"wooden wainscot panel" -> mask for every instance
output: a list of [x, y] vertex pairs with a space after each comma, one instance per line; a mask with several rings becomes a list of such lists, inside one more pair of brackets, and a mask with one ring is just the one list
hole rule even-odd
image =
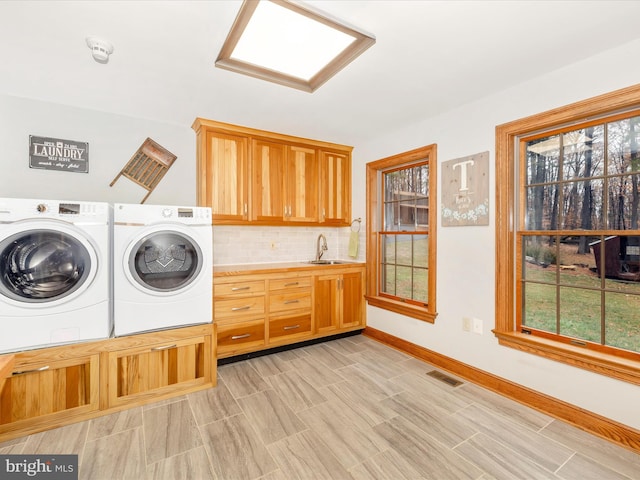
[[148, 339], [149, 343], [108, 353], [109, 371], [109, 407], [115, 407], [127, 403], [139, 403], [152, 398], [158, 399], [188, 392], [212, 384], [212, 371], [213, 355], [211, 325], [209, 325], [209, 334], [179, 339], [174, 338], [161, 342], [150, 343], [155, 337], [153, 333]]
[[2, 433], [19, 430], [32, 424], [42, 425], [60, 417], [69, 418], [75, 415], [99, 410], [99, 354], [94, 355], [34, 364], [20, 362], [19, 355], [11, 377], [7, 379], [0, 395], [0, 424]]

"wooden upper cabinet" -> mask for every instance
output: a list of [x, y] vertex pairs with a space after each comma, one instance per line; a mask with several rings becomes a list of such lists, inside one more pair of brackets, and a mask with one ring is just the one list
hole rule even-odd
[[247, 222], [248, 218], [249, 191], [248, 186], [248, 139], [245, 137], [217, 132], [206, 132], [205, 159], [220, 159], [216, 161], [207, 161], [199, 162], [200, 171], [206, 181], [201, 183], [201, 187], [198, 192], [198, 205], [211, 207], [213, 221]]
[[345, 226], [350, 225], [351, 199], [351, 155], [352, 147], [260, 130], [197, 118], [192, 126], [197, 136], [197, 204], [212, 207], [212, 219], [214, 224], [308, 225], [322, 225]]
[[285, 221], [290, 222], [319, 223], [319, 191], [320, 175], [316, 149], [297, 146], [288, 146], [287, 151], [286, 172], [285, 179], [286, 183], [285, 190], [286, 201], [285, 206]]
[[320, 218], [321, 223], [329, 225], [345, 225], [350, 224], [351, 214], [351, 157], [349, 153], [319, 150], [321, 189], [321, 196], [320, 203], [321, 207]]
[[253, 139], [251, 153], [251, 190], [252, 194], [251, 203], [251, 220], [262, 223], [281, 222], [285, 215], [284, 182], [286, 150], [285, 145], [266, 141], [261, 139]]

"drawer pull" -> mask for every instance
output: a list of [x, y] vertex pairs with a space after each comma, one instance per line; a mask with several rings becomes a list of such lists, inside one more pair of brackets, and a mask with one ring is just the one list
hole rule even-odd
[[12, 375], [13, 376], [21, 375], [31, 373], [39, 372], [48, 370], [50, 368], [49, 365], [47, 365], [42, 367], [30, 370], [20, 371], [13, 372]]
[[237, 340], [247, 338], [251, 336], [251, 334], [249, 333], [244, 333], [246, 334], [236, 335], [231, 336], [231, 340]]
[[290, 304], [299, 303], [299, 300], [297, 299], [295, 300], [289, 300], [284, 302], [284, 304]]
[[161, 351], [169, 349], [174, 348], [178, 345], [174, 344], [171, 344], [173, 345], [162, 346], [151, 348], [151, 351]]
[[286, 286], [284, 287], [299, 285], [299, 282], [297, 281], [295, 282], [286, 283], [284, 286]]
[[230, 290], [232, 291], [235, 291], [248, 290], [252, 287], [249, 286], [246, 286], [242, 287], [234, 287]]
[[251, 309], [252, 305], [245, 305], [247, 306], [237, 307], [231, 308], [231, 311], [233, 312]]
[[297, 325], [285, 326], [284, 325], [283, 330], [293, 330], [301, 327], [300, 326], [299, 324], [295, 324]]

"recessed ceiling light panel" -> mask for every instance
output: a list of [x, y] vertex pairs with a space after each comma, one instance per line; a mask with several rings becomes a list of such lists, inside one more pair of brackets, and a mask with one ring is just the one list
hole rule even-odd
[[287, 0], [245, 0], [216, 62], [216, 66], [306, 91], [312, 92], [352, 61], [365, 50], [376, 42], [373, 36], [333, 19], [318, 11]]

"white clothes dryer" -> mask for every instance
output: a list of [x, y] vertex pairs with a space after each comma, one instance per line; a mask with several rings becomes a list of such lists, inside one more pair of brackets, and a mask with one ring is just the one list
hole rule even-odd
[[113, 246], [114, 250], [114, 329], [116, 337], [148, 331], [212, 322], [212, 290], [213, 258], [211, 209], [207, 207], [187, 207], [133, 204], [114, 204]]
[[0, 353], [4, 353], [109, 337], [111, 330], [110, 273], [111, 207], [106, 203], [95, 202], [0, 198]]

